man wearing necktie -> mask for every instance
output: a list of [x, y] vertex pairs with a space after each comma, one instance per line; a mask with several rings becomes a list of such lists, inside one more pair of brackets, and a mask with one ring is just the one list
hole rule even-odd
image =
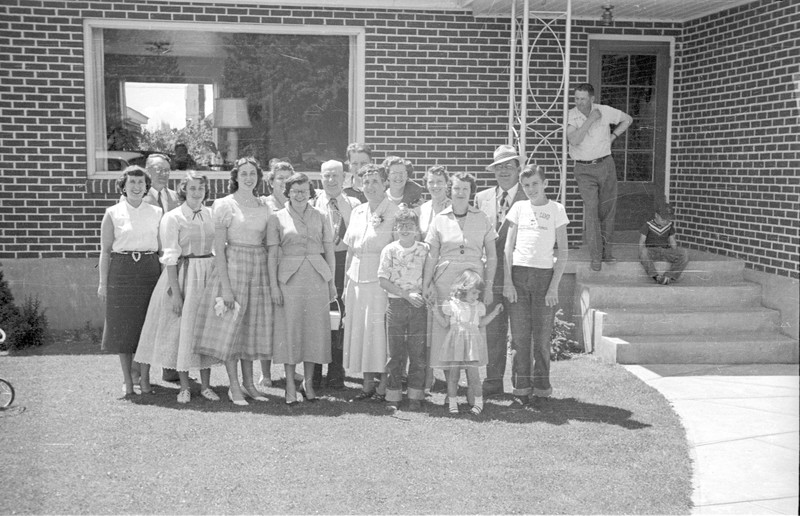
[[493, 162], [486, 169], [494, 173], [497, 185], [477, 193], [475, 197], [475, 206], [486, 214], [495, 225], [499, 236], [495, 242], [497, 254], [497, 266], [493, 286], [493, 304], [487, 307], [487, 313], [491, 312], [497, 303], [503, 303], [504, 309], [486, 328], [486, 337], [488, 352], [488, 361], [483, 388], [483, 396], [486, 397], [504, 393], [503, 380], [506, 366], [510, 307], [507, 300], [503, 295], [504, 264], [505, 244], [508, 227], [505, 217], [512, 205], [527, 198], [518, 182], [522, 159], [512, 145], [502, 145], [495, 150]]
[[[150, 154], [146, 161], [146, 171], [151, 177], [152, 182], [151, 187], [147, 194], [143, 197], [143, 201], [161, 208], [163, 212], [162, 216], [181, 204], [176, 192], [167, 187], [171, 170], [169, 158], [162, 154]], [[177, 371], [170, 369], [162, 369], [162, 381], [179, 382], [179, 377]]]
[[[323, 189], [312, 202], [313, 206], [325, 215], [333, 230], [335, 262], [334, 281], [340, 306], [344, 307], [342, 300], [344, 285], [346, 254], [348, 247], [342, 241], [350, 219], [352, 208], [360, 204], [358, 199], [345, 195], [343, 191], [344, 175], [343, 163], [331, 159], [321, 165], [321, 178]], [[343, 366], [342, 330], [331, 330], [332, 361], [328, 364], [327, 379], [327, 387], [334, 389], [343, 389], [345, 373]], [[314, 380], [314, 388], [321, 387], [322, 381], [322, 365], [318, 363], [315, 367]]]

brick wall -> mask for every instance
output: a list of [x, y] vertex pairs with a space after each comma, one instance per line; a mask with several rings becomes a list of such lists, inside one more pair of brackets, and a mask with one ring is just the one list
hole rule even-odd
[[[388, 154], [406, 155], [419, 172], [434, 164], [446, 165], [450, 171], [474, 172], [483, 187], [492, 179], [484, 170], [495, 147], [507, 139], [508, 21], [476, 18], [467, 13], [320, 8], [276, 8], [150, 1], [100, 2], [16, 0], [0, 6], [0, 207], [0, 259], [96, 257], [99, 250], [99, 226], [104, 208], [117, 198], [108, 181], [86, 181], [82, 21], [85, 17], [236, 23], [307, 23], [366, 27], [366, 141], [374, 146], [378, 158]], [[749, 10], [690, 24], [684, 27], [655, 23], [618, 23], [609, 28], [594, 22], [578, 22], [573, 30], [572, 81], [585, 80], [588, 34], [673, 35], [680, 40], [678, 61], [673, 152], [673, 195], [683, 222], [680, 237], [694, 247], [742, 255], [750, 266], [786, 275], [797, 272], [789, 261], [797, 256], [796, 225], [786, 218], [797, 211], [797, 192], [790, 185], [794, 169], [787, 147], [797, 130], [776, 113], [788, 111], [788, 49], [764, 55], [783, 62], [772, 67], [758, 59], [747, 64], [749, 47], [768, 48], [771, 37], [783, 46], [791, 26], [789, 1], [785, 3], [778, 21], [747, 20]], [[736, 139], [718, 129], [735, 117], [730, 106], [717, 108], [705, 80], [719, 80], [735, 66], [715, 65], [728, 42], [741, 57], [738, 66], [755, 68], [741, 84], [752, 81], [764, 103], [749, 107], [768, 131], [754, 137], [750, 120]], [[553, 95], [559, 80], [560, 61], [546, 51], [537, 52], [531, 71], [538, 72], [534, 91], [538, 98]], [[796, 231], [773, 238], [741, 237], [745, 230], [759, 234], [755, 227], [723, 226], [748, 217], [759, 201], [765, 205], [755, 217], [764, 217], [764, 227]], [[570, 243], [579, 243], [581, 208], [575, 183], [570, 176], [567, 187]], [[751, 149], [738, 161], [720, 170], [722, 158], [706, 158], [715, 147], [723, 157], [746, 145]], [[751, 200], [757, 178], [759, 188], [778, 188], [773, 197]], [[759, 247], [779, 255], [780, 266], [758, 255]], [[700, 126], [695, 118], [699, 105], [711, 112]], [[739, 24], [766, 25], [753, 36]], [[741, 166], [744, 161], [758, 164], [756, 174]], [[557, 128], [557, 124], [541, 124], [543, 134]], [[224, 192], [224, 181], [214, 181], [214, 190]], [[730, 26], [731, 41], [718, 35]], [[725, 184], [711, 195], [707, 193], [717, 182]], [[719, 66], [715, 76], [701, 70]], [[736, 192], [738, 204], [726, 202]], [[720, 136], [726, 138], [727, 146], [718, 146]], [[701, 48], [706, 39], [716, 48]], [[709, 207], [709, 197], [722, 199]], [[715, 88], [717, 98], [726, 96]]]
[[696, 248], [744, 259], [748, 268], [798, 279], [798, 254], [800, 199], [800, 126], [798, 122], [798, 94], [800, 6], [797, 2], [765, 0], [687, 23], [679, 43], [675, 71], [675, 88], [671, 196], [676, 206], [681, 240]]

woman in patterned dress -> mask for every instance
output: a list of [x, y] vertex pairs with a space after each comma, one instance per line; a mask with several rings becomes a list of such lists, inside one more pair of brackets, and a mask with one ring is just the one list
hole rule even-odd
[[141, 378], [143, 390], [149, 390], [149, 371], [152, 365], [177, 370], [181, 386], [177, 398], [178, 403], [187, 403], [191, 400], [189, 374], [189, 369], [200, 368], [201, 396], [211, 401], [219, 401], [219, 397], [210, 387], [210, 367], [220, 361], [194, 353], [194, 327], [198, 309], [204, 290], [213, 269], [214, 224], [211, 210], [203, 204], [209, 194], [207, 177], [190, 170], [178, 187], [177, 196], [183, 203], [177, 208], [170, 211], [161, 219], [160, 231], [163, 253], [160, 260], [165, 267], [151, 298], [134, 360], [141, 364]]
[[[215, 201], [212, 208], [215, 227], [215, 267], [213, 276], [205, 291], [195, 327], [196, 353], [224, 361], [230, 384], [228, 396], [235, 405], [247, 405], [246, 396], [259, 401], [268, 401], [255, 387], [253, 377], [253, 361], [272, 358], [272, 309], [269, 299], [269, 285], [267, 268], [266, 230], [268, 220], [273, 211], [255, 194], [264, 176], [255, 158], [247, 157], [238, 160], [232, 170], [229, 189], [231, 194]], [[241, 362], [243, 385], [239, 383], [237, 362]]]

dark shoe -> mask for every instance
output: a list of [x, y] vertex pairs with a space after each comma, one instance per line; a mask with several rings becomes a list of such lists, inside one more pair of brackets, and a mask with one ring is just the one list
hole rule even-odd
[[422, 400], [412, 399], [408, 401], [408, 407], [407, 407], [409, 411], [421, 411], [422, 409]]
[[601, 271], [602, 267], [602, 262], [593, 260], [590, 266], [591, 270], [597, 272]]
[[514, 396], [510, 408], [515, 409], [523, 409], [527, 407], [531, 404], [531, 397], [528, 395], [521, 395], [519, 396]]
[[375, 392], [374, 391], [368, 392], [366, 392], [362, 390], [350, 401], [357, 401], [355, 402], [366, 401], [371, 400], [375, 394]]
[[617, 263], [618, 261], [614, 256], [610, 254], [607, 254], [603, 256], [602, 261], [603, 262], [611, 264]]
[[380, 402], [384, 402], [387, 400], [386, 399], [385, 395], [380, 394], [376, 392], [371, 396], [371, 400]]
[[536, 410], [541, 410], [545, 408], [548, 404], [550, 400], [550, 397], [536, 396], [531, 396], [531, 401], [530, 406]]

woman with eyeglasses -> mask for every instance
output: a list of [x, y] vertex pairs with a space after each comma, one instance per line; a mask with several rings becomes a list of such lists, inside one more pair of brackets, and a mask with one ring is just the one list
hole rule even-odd
[[316, 194], [306, 174], [297, 173], [286, 179], [284, 193], [289, 200], [285, 209], [279, 211], [269, 220], [267, 238], [271, 298], [274, 308], [273, 361], [284, 364], [286, 378], [285, 403], [291, 406], [299, 401], [293, 379], [297, 363], [304, 366], [303, 394], [310, 403], [317, 400], [313, 385], [314, 364], [325, 364], [331, 361], [329, 305], [336, 296], [333, 272], [335, 268], [332, 229], [324, 215], [308, 203]]
[[[252, 156], [236, 160], [229, 184], [230, 195], [216, 200], [212, 208], [215, 227], [215, 270], [211, 281], [206, 288], [195, 327], [196, 353], [224, 361], [230, 384], [228, 396], [235, 405], [247, 405], [246, 397], [259, 401], [268, 401], [253, 383], [253, 361], [272, 359], [272, 308], [269, 301], [269, 283], [267, 267], [266, 228], [272, 211], [256, 194], [264, 176], [259, 164]], [[240, 361], [243, 384], [239, 383], [238, 365]]]
[[411, 162], [400, 157], [396, 156], [388, 156], [381, 165], [386, 170], [388, 178], [388, 189], [385, 196], [396, 205], [404, 204], [412, 209], [417, 207], [422, 203], [421, 198], [423, 191], [422, 187], [410, 179], [409, 175], [413, 169]]
[[[129, 166], [115, 184], [123, 196], [123, 200], [106, 209], [101, 226], [101, 247], [99, 263], [99, 276], [98, 297], [107, 304], [101, 350], [119, 355], [124, 381], [123, 388], [126, 396], [135, 394], [132, 373], [132, 363], [146, 315], [149, 300], [161, 272], [158, 256], [159, 246], [158, 232], [162, 209], [142, 201], [151, 186], [151, 178], [140, 166]], [[150, 388], [142, 391], [150, 393]]]
[[214, 259], [212, 254], [215, 230], [211, 209], [203, 205], [209, 194], [207, 177], [189, 170], [178, 187], [178, 198], [184, 203], [161, 218], [160, 235], [163, 251], [160, 261], [165, 267], [151, 297], [135, 358], [141, 366], [142, 388], [149, 390], [149, 372], [152, 365], [177, 371], [180, 383], [180, 389], [177, 398], [178, 403], [188, 403], [191, 399], [189, 369], [200, 369], [201, 386], [200, 395], [210, 401], [219, 401], [219, 397], [210, 387], [210, 367], [220, 361], [211, 357], [194, 354], [194, 328], [199, 305], [213, 269]]

